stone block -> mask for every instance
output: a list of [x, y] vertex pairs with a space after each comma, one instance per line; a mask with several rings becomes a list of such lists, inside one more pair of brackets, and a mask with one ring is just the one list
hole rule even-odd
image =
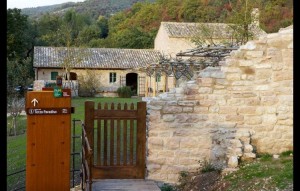
[[149, 149], [152, 148], [159, 149], [157, 148], [162, 148], [163, 146], [163, 140], [162, 138], [150, 137], [148, 139], [148, 145]]
[[148, 164], [147, 166], [147, 170], [150, 172], [154, 172], [161, 169], [161, 165], [157, 164]]
[[168, 149], [175, 150], [173, 149], [178, 149], [180, 146], [180, 142], [181, 138], [180, 138], [172, 137], [174, 138], [167, 139], [166, 142], [165, 147]]
[[260, 99], [258, 98], [249, 98], [247, 99], [243, 99], [245, 104], [245, 105], [252, 106], [256, 106], [260, 105]]
[[268, 69], [272, 68], [272, 64], [270, 63], [257, 63], [254, 67], [257, 69]]
[[290, 71], [274, 71], [273, 74], [273, 79], [275, 82], [278, 81], [289, 80], [293, 80], [293, 75], [292, 70]]
[[244, 104], [246, 99], [247, 100], [249, 99], [235, 98], [231, 98], [227, 100], [228, 105], [233, 106], [239, 106]]
[[159, 106], [164, 106], [166, 103], [166, 101], [150, 101], [150, 104], [148, 105]]
[[241, 74], [233, 73], [229, 73], [227, 74], [226, 75], [226, 79], [230, 81], [234, 81], [242, 79], [241, 78]]
[[258, 58], [263, 56], [264, 52], [259, 50], [255, 51], [247, 51], [245, 54], [246, 57], [251, 58]]
[[212, 78], [201, 78], [200, 80], [201, 80], [200, 84], [202, 85], [200, 86], [212, 86], [215, 82], [216, 79]]
[[277, 120], [277, 116], [274, 114], [269, 114], [267, 115], [263, 115], [263, 124], [269, 124], [273, 125], [276, 124]]
[[177, 118], [173, 115], [171, 114], [165, 114], [167, 115], [163, 115], [163, 121], [166, 122], [172, 122]]
[[244, 147], [244, 152], [247, 153], [251, 153], [253, 150], [253, 146], [249, 144], [245, 144]]
[[196, 144], [197, 145], [198, 144], [197, 140], [193, 138], [182, 138], [180, 142], [180, 148], [183, 149], [187, 149], [194, 148]]
[[237, 122], [244, 121], [244, 116], [240, 115], [226, 115], [226, 120], [229, 121], [233, 121]]
[[244, 114], [251, 115], [255, 115], [256, 113], [256, 109], [258, 108], [253, 106], [250, 106], [246, 107], [240, 107], [238, 108], [238, 112], [236, 113], [241, 114], [246, 115]]
[[179, 94], [183, 94], [184, 92], [184, 88], [180, 87], [176, 88], [175, 89], [175, 93]]
[[197, 95], [198, 93], [198, 89], [186, 89], [185, 91], [185, 95]]
[[200, 100], [200, 106], [204, 107], [208, 107], [217, 103], [216, 102], [215, 100], [204, 99], [206, 100]]
[[250, 161], [256, 158], [256, 154], [252, 153], [244, 153], [242, 157], [241, 158], [242, 161], [249, 161], [250, 159]]
[[167, 106], [169, 107], [164, 106], [162, 110], [162, 113], [165, 114], [170, 114], [181, 113], [182, 111], [182, 107], [178, 106]]
[[277, 97], [273, 96], [265, 96], [261, 97], [261, 104], [265, 106], [271, 106], [277, 104], [278, 102], [279, 101]]
[[265, 79], [271, 79], [272, 75], [272, 71], [268, 69], [256, 69], [256, 80]]
[[151, 105], [147, 105], [147, 109], [154, 110], [161, 110], [162, 108], [163, 107], [159, 105], [157, 106]]
[[194, 112], [193, 111], [193, 107], [183, 107], [183, 112], [190, 113]]
[[213, 89], [209, 87], [201, 87], [198, 89], [198, 93], [203, 94], [211, 94], [213, 91]]
[[236, 114], [238, 109], [237, 107], [231, 106], [220, 106], [219, 113], [220, 114]]
[[181, 106], [190, 106], [191, 107], [196, 105], [197, 101], [178, 101], [178, 105]]
[[259, 91], [266, 91], [270, 90], [271, 87], [268, 85], [260, 85], [256, 86], [254, 90]]
[[246, 116], [245, 121], [246, 124], [249, 125], [257, 125], [262, 124], [262, 117], [260, 116]]
[[230, 146], [230, 147], [235, 148], [241, 148], [243, 146], [240, 140], [236, 139], [231, 139], [233, 140], [229, 140]]
[[242, 73], [242, 70], [240, 68], [236, 67], [222, 67], [221, 70], [222, 71], [225, 73]]
[[231, 156], [230, 158], [229, 156], [228, 163], [227, 164], [229, 168], [236, 168], [238, 165], [238, 157], [236, 156]]
[[255, 50], [257, 46], [255, 42], [253, 41], [249, 41], [244, 45], [240, 46], [240, 49], [243, 50]]
[[208, 111], [209, 107], [196, 106], [198, 107], [194, 107], [194, 112], [197, 113], [205, 113], [203, 114], [208, 113]]

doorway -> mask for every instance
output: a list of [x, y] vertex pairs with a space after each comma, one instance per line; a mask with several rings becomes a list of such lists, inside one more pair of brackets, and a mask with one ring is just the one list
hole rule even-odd
[[133, 93], [133, 95], [135, 95], [136, 97], [137, 93], [137, 80], [138, 74], [136, 73], [129, 73], [127, 74], [126, 75], [126, 86], [129, 86], [131, 89]]

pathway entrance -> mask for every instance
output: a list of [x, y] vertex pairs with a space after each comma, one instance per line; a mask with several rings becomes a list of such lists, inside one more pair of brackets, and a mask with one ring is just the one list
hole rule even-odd
[[93, 191], [160, 191], [160, 189], [155, 182], [150, 180], [136, 179], [98, 179], [100, 180], [96, 180], [93, 184]]

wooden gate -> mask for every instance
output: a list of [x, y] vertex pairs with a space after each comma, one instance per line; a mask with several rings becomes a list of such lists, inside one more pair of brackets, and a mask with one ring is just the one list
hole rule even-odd
[[146, 127], [146, 102], [137, 102], [137, 110], [132, 103], [130, 106], [125, 103], [123, 108], [121, 108], [121, 104], [107, 104], [101, 105], [100, 102], [95, 110], [95, 103], [91, 101], [85, 101], [85, 126], [86, 136], [90, 145], [91, 150], [93, 151], [89, 163], [91, 164], [89, 168], [90, 179], [145, 179], [145, 157]]

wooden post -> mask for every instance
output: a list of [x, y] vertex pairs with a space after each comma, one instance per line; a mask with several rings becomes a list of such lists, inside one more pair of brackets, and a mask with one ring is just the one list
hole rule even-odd
[[140, 144], [137, 144], [137, 164], [138, 168], [142, 169], [137, 175], [138, 178], [144, 178], [145, 176], [145, 159], [146, 155], [145, 150], [146, 136], [145, 131], [146, 133], [146, 102], [138, 102], [137, 105], [137, 118], [138, 122], [137, 127], [137, 142]]
[[26, 166], [26, 190], [34, 191], [49, 190], [70, 191], [70, 161], [71, 139], [71, 92], [69, 89], [64, 95], [65, 97], [54, 98], [54, 91], [35, 91], [27, 92], [26, 97], [27, 129], [27, 142], [26, 149], [27, 147]]
[[90, 146], [93, 152], [92, 156], [89, 157], [88, 161], [90, 177], [88, 181], [89, 185], [89, 191], [93, 190], [92, 189], [92, 181], [93, 173], [94, 155], [94, 119], [95, 103], [92, 101], [86, 101], [85, 104], [85, 116], [84, 120], [86, 133], [87, 134], [87, 138], [89, 141]]
[[[92, 101], [86, 101], [85, 104], [85, 116], [84, 120], [85, 126], [87, 137], [87, 138], [89, 141], [91, 149], [94, 151], [94, 117], [95, 103]], [[94, 164], [94, 159], [95, 158], [91, 157], [91, 164]], [[92, 172], [91, 173], [92, 175]]]

